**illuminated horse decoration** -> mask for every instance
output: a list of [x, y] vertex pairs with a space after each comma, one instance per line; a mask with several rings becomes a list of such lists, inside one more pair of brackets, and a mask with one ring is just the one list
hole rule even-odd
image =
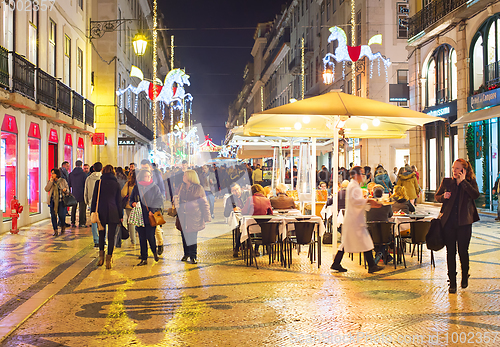
[[[373, 62], [375, 59], [379, 59], [379, 76], [380, 74], [380, 60], [384, 63], [385, 70], [387, 78], [387, 69], [391, 64], [390, 59], [385, 57], [379, 52], [373, 53], [370, 47], [373, 44], [382, 44], [382, 35], [380, 34], [375, 35], [369, 40], [368, 45], [354, 46], [347, 46], [347, 37], [344, 30], [336, 26], [329, 29], [331, 33], [328, 39], [328, 43], [337, 40], [338, 44], [334, 54], [328, 52], [323, 59], [325, 71], [329, 66], [333, 72], [333, 76], [335, 76], [335, 61], [343, 63], [345, 67], [345, 62], [355, 62], [366, 56], [370, 61], [370, 77], [372, 76]], [[345, 73], [343, 69], [343, 77], [345, 77]]]
[[[184, 85], [190, 86], [189, 76], [182, 69], [173, 69], [166, 76], [163, 85], [160, 80], [157, 80], [156, 90], [157, 92], [157, 100], [169, 105], [176, 109], [182, 109], [183, 105], [183, 101], [192, 101], [193, 98], [191, 94], [185, 92]], [[137, 95], [144, 91], [147, 94], [150, 100], [153, 100], [153, 82], [145, 80], [142, 71], [134, 65], [131, 70], [131, 75], [140, 79], [141, 81], [137, 87], [130, 85], [126, 88], [117, 90], [117, 95], [120, 96], [129, 91]]]

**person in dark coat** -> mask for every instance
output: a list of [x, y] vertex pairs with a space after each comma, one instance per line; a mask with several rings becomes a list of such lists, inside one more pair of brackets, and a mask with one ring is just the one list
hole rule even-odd
[[270, 202], [273, 209], [280, 210], [288, 210], [295, 209], [295, 203], [293, 198], [286, 195], [286, 191], [287, 189], [286, 185], [285, 185], [281, 183], [276, 186], [276, 191], [277, 195], [274, 197], [270, 198]]
[[457, 244], [462, 273], [461, 288], [468, 288], [469, 266], [469, 257], [468, 248], [470, 243], [472, 230], [472, 223], [479, 221], [479, 216], [474, 201], [480, 196], [474, 173], [469, 162], [461, 158], [455, 161], [452, 167], [453, 177], [443, 179], [438, 190], [435, 194], [436, 201], [441, 202], [440, 219], [443, 230], [442, 234], [447, 251], [447, 262], [449, 282], [449, 293], [456, 293], [457, 289], [456, 278], [456, 260]]
[[61, 178], [65, 179], [67, 182], [69, 179], [69, 175], [70, 165], [68, 161], [64, 161], [59, 169], [61, 174]]
[[205, 222], [211, 222], [210, 207], [204, 190], [200, 183], [198, 174], [193, 170], [185, 170], [183, 178], [183, 183], [180, 188], [178, 197], [175, 203], [177, 209], [176, 228], [181, 231], [184, 253], [182, 261], [187, 261], [189, 256], [191, 264], [197, 264], [197, 233], [205, 228]]
[[[237, 183], [232, 183], [230, 187], [231, 187], [231, 194], [226, 200], [224, 210], [224, 215], [227, 219], [231, 214], [231, 212], [240, 213], [245, 204], [246, 200], [249, 196], [244, 195], [239, 184]], [[236, 238], [235, 241], [235, 245], [233, 251], [233, 257], [238, 258], [239, 249], [241, 245], [240, 240], [241, 235], [239, 229], [239, 225], [235, 231]]]
[[78, 202], [77, 206], [72, 206], [71, 213], [71, 226], [74, 227], [76, 226], [76, 211], [78, 205], [79, 215], [79, 228], [86, 228], [86, 207], [84, 196], [85, 185], [87, 174], [83, 171], [82, 166], [82, 161], [78, 159], [75, 163], [75, 167], [73, 171], [69, 174], [69, 181], [68, 183], [73, 195]]
[[92, 198], [91, 209], [91, 213], [96, 211], [96, 205], [100, 223], [104, 229], [98, 230], [99, 236], [99, 258], [98, 266], [102, 266], [104, 262], [104, 253], [106, 229], [107, 224], [108, 240], [108, 251], [106, 257], [106, 269], [111, 269], [111, 261], [115, 243], [115, 236], [117, 228], [123, 219], [123, 212], [120, 186], [116, 178], [114, 169], [112, 165], [106, 165], [103, 169], [101, 179], [96, 182]]
[[153, 180], [152, 173], [148, 170], [141, 170], [137, 175], [137, 183], [133, 189], [130, 198], [130, 202], [133, 208], [140, 201], [144, 223], [144, 227], [137, 226], [136, 229], [139, 235], [139, 239], [141, 254], [141, 260], [138, 266], [142, 266], [147, 265], [148, 253], [148, 243], [153, 254], [155, 261], [159, 260], [156, 243], [155, 234], [156, 227], [150, 225], [149, 216], [162, 209], [163, 205], [163, 197], [158, 187]]
[[[392, 209], [390, 205], [384, 205], [379, 208], [369, 209], [371, 210], [366, 211], [366, 222], [377, 221], [388, 221], [390, 217], [392, 217], [393, 213]], [[373, 189], [373, 197], [376, 199], [381, 199], [384, 193], [384, 187], [380, 185], [376, 185]]]

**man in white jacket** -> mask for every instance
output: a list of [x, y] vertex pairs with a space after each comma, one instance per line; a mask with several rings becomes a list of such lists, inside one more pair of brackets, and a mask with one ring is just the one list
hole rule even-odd
[[369, 268], [367, 273], [374, 273], [384, 268], [379, 266], [374, 261], [372, 252], [374, 245], [371, 237], [367, 229], [365, 212], [369, 206], [379, 209], [382, 205], [374, 200], [365, 198], [359, 184], [363, 181], [364, 175], [364, 169], [360, 166], [354, 166], [350, 172], [351, 180], [346, 191], [346, 206], [344, 220], [342, 227], [342, 242], [333, 262], [331, 269], [340, 272], [348, 271], [340, 265], [344, 252], [353, 253], [359, 253], [363, 252]]
[[[94, 172], [88, 176], [85, 182], [84, 199], [87, 206], [91, 204], [96, 182], [101, 178], [102, 162], [96, 162], [93, 166]], [[92, 223], [91, 227], [94, 243], [94, 247], [97, 248], [99, 243], [98, 230], [97, 223]]]

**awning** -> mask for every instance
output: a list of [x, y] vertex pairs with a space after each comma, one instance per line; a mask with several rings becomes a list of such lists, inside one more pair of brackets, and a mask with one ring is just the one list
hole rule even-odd
[[471, 123], [486, 120], [493, 118], [500, 117], [500, 107], [492, 107], [480, 110], [466, 113], [462, 116], [452, 123], [453, 126], [463, 124]]

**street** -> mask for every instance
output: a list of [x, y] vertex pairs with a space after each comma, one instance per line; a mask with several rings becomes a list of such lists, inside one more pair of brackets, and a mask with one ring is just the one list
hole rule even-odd
[[[70, 229], [62, 236], [53, 239], [48, 220], [23, 229], [19, 235], [4, 234], [0, 236], [0, 253], [3, 259], [1, 267], [0, 326], [2, 338], [11, 333], [0, 345], [7, 346], [217, 346], [399, 345], [410, 346], [435, 345], [498, 345], [500, 337], [499, 301], [500, 231], [493, 217], [481, 215], [481, 221], [475, 224], [470, 248], [471, 264], [471, 278], [467, 289], [459, 289], [456, 295], [448, 295], [445, 249], [435, 253], [436, 269], [430, 266], [430, 252], [424, 248], [423, 264], [406, 252], [407, 268], [390, 264], [381, 272], [371, 275], [360, 265], [356, 253], [353, 261], [345, 257], [343, 264], [349, 271], [342, 274], [330, 271], [332, 255], [331, 245], [322, 245], [323, 263], [320, 269], [309, 262], [306, 251], [294, 254], [292, 267], [286, 270], [277, 262], [268, 266], [268, 256], [258, 257], [259, 269], [246, 267], [243, 261], [232, 257], [232, 238], [222, 218], [222, 200], [216, 200], [216, 218], [199, 237], [199, 264], [193, 265], [181, 262], [182, 246], [180, 235], [173, 225], [171, 216], [163, 228], [166, 244], [164, 253], [157, 264], [150, 258], [147, 266], [137, 268], [139, 247], [131, 247], [130, 240], [124, 241], [122, 248], [115, 250], [112, 270], [96, 266], [97, 250], [93, 248], [90, 229]], [[438, 208], [428, 205], [417, 205], [417, 211], [436, 215]]]

